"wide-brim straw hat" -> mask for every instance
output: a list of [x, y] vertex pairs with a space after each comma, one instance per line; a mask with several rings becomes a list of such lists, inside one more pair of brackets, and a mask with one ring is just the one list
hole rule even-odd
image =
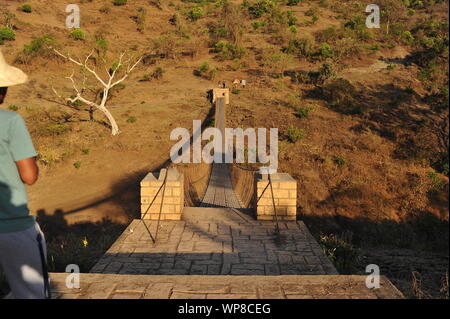
[[28, 76], [21, 70], [8, 64], [7, 63], [0, 49], [0, 87], [8, 87], [25, 83], [28, 80]]

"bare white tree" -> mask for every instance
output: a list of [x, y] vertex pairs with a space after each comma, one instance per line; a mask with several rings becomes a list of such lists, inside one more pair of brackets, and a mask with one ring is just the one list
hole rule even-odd
[[[111, 70], [105, 70], [109, 77], [106, 81], [100, 77], [96, 71], [88, 65], [88, 62], [93, 53], [93, 51], [88, 55], [83, 62], [75, 60], [69, 55], [65, 55], [55, 49], [53, 49], [55, 53], [67, 60], [83, 68], [93, 75], [102, 87], [103, 93], [101, 97], [100, 103], [96, 103], [82, 96], [82, 95], [85, 90], [86, 76], [84, 77], [83, 84], [81, 88], [78, 87], [74, 79], [74, 72], [71, 76], [67, 77], [72, 83], [73, 88], [77, 94], [72, 98], [66, 98], [65, 100], [71, 103], [78, 101], [82, 102], [101, 111], [107, 118], [111, 127], [111, 132], [113, 136], [120, 133], [117, 123], [111, 113], [106, 107], [106, 103], [109, 96], [109, 91], [117, 85], [124, 81], [140, 62], [142, 57], [132, 64], [131, 59], [125, 62], [123, 62], [124, 53], [121, 54], [118, 61]], [[126, 71], [120, 79], [114, 80], [118, 70], [126, 64]], [[54, 94], [61, 98], [61, 97], [53, 87]]]

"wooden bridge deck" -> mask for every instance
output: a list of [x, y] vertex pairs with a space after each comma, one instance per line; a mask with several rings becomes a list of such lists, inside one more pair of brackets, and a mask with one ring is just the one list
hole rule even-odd
[[242, 205], [239, 199], [235, 193], [232, 186], [228, 168], [228, 164], [213, 164], [213, 166], [209, 183], [207, 190], [200, 206], [203, 207], [220, 207], [241, 208]]

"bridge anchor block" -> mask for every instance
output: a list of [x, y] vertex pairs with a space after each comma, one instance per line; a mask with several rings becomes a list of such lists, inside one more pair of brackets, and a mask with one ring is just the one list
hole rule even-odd
[[[275, 221], [277, 215], [278, 221], [295, 221], [297, 216], [297, 211], [296, 207], [297, 199], [297, 182], [288, 173], [277, 173], [271, 174], [271, 178], [273, 191], [273, 199], [268, 177], [268, 174], [256, 174], [255, 179], [254, 206], [256, 210], [256, 214], [257, 220], [262, 220]], [[274, 203], [275, 203], [276, 213], [275, 217]]]
[[[141, 218], [148, 220], [158, 220], [160, 215], [161, 203], [163, 203], [161, 213], [161, 220], [181, 220], [184, 203], [184, 176], [175, 168], [169, 168], [168, 170], [163, 169], [159, 172], [151, 172], [147, 174], [140, 184], [141, 202]], [[163, 188], [161, 188], [167, 175], [163, 200]], [[152, 202], [154, 203], [149, 207]]]

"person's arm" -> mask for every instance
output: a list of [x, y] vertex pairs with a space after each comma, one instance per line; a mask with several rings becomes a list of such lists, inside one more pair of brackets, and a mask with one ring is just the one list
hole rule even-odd
[[9, 134], [9, 145], [12, 157], [15, 162], [21, 179], [25, 184], [32, 185], [37, 181], [38, 175], [38, 167], [35, 159], [37, 155], [25, 123], [22, 117], [18, 114], [11, 120]]
[[34, 157], [32, 158], [27, 158], [16, 162], [17, 167], [22, 181], [26, 184], [28, 185], [32, 185], [37, 181], [39, 173], [39, 170]]

